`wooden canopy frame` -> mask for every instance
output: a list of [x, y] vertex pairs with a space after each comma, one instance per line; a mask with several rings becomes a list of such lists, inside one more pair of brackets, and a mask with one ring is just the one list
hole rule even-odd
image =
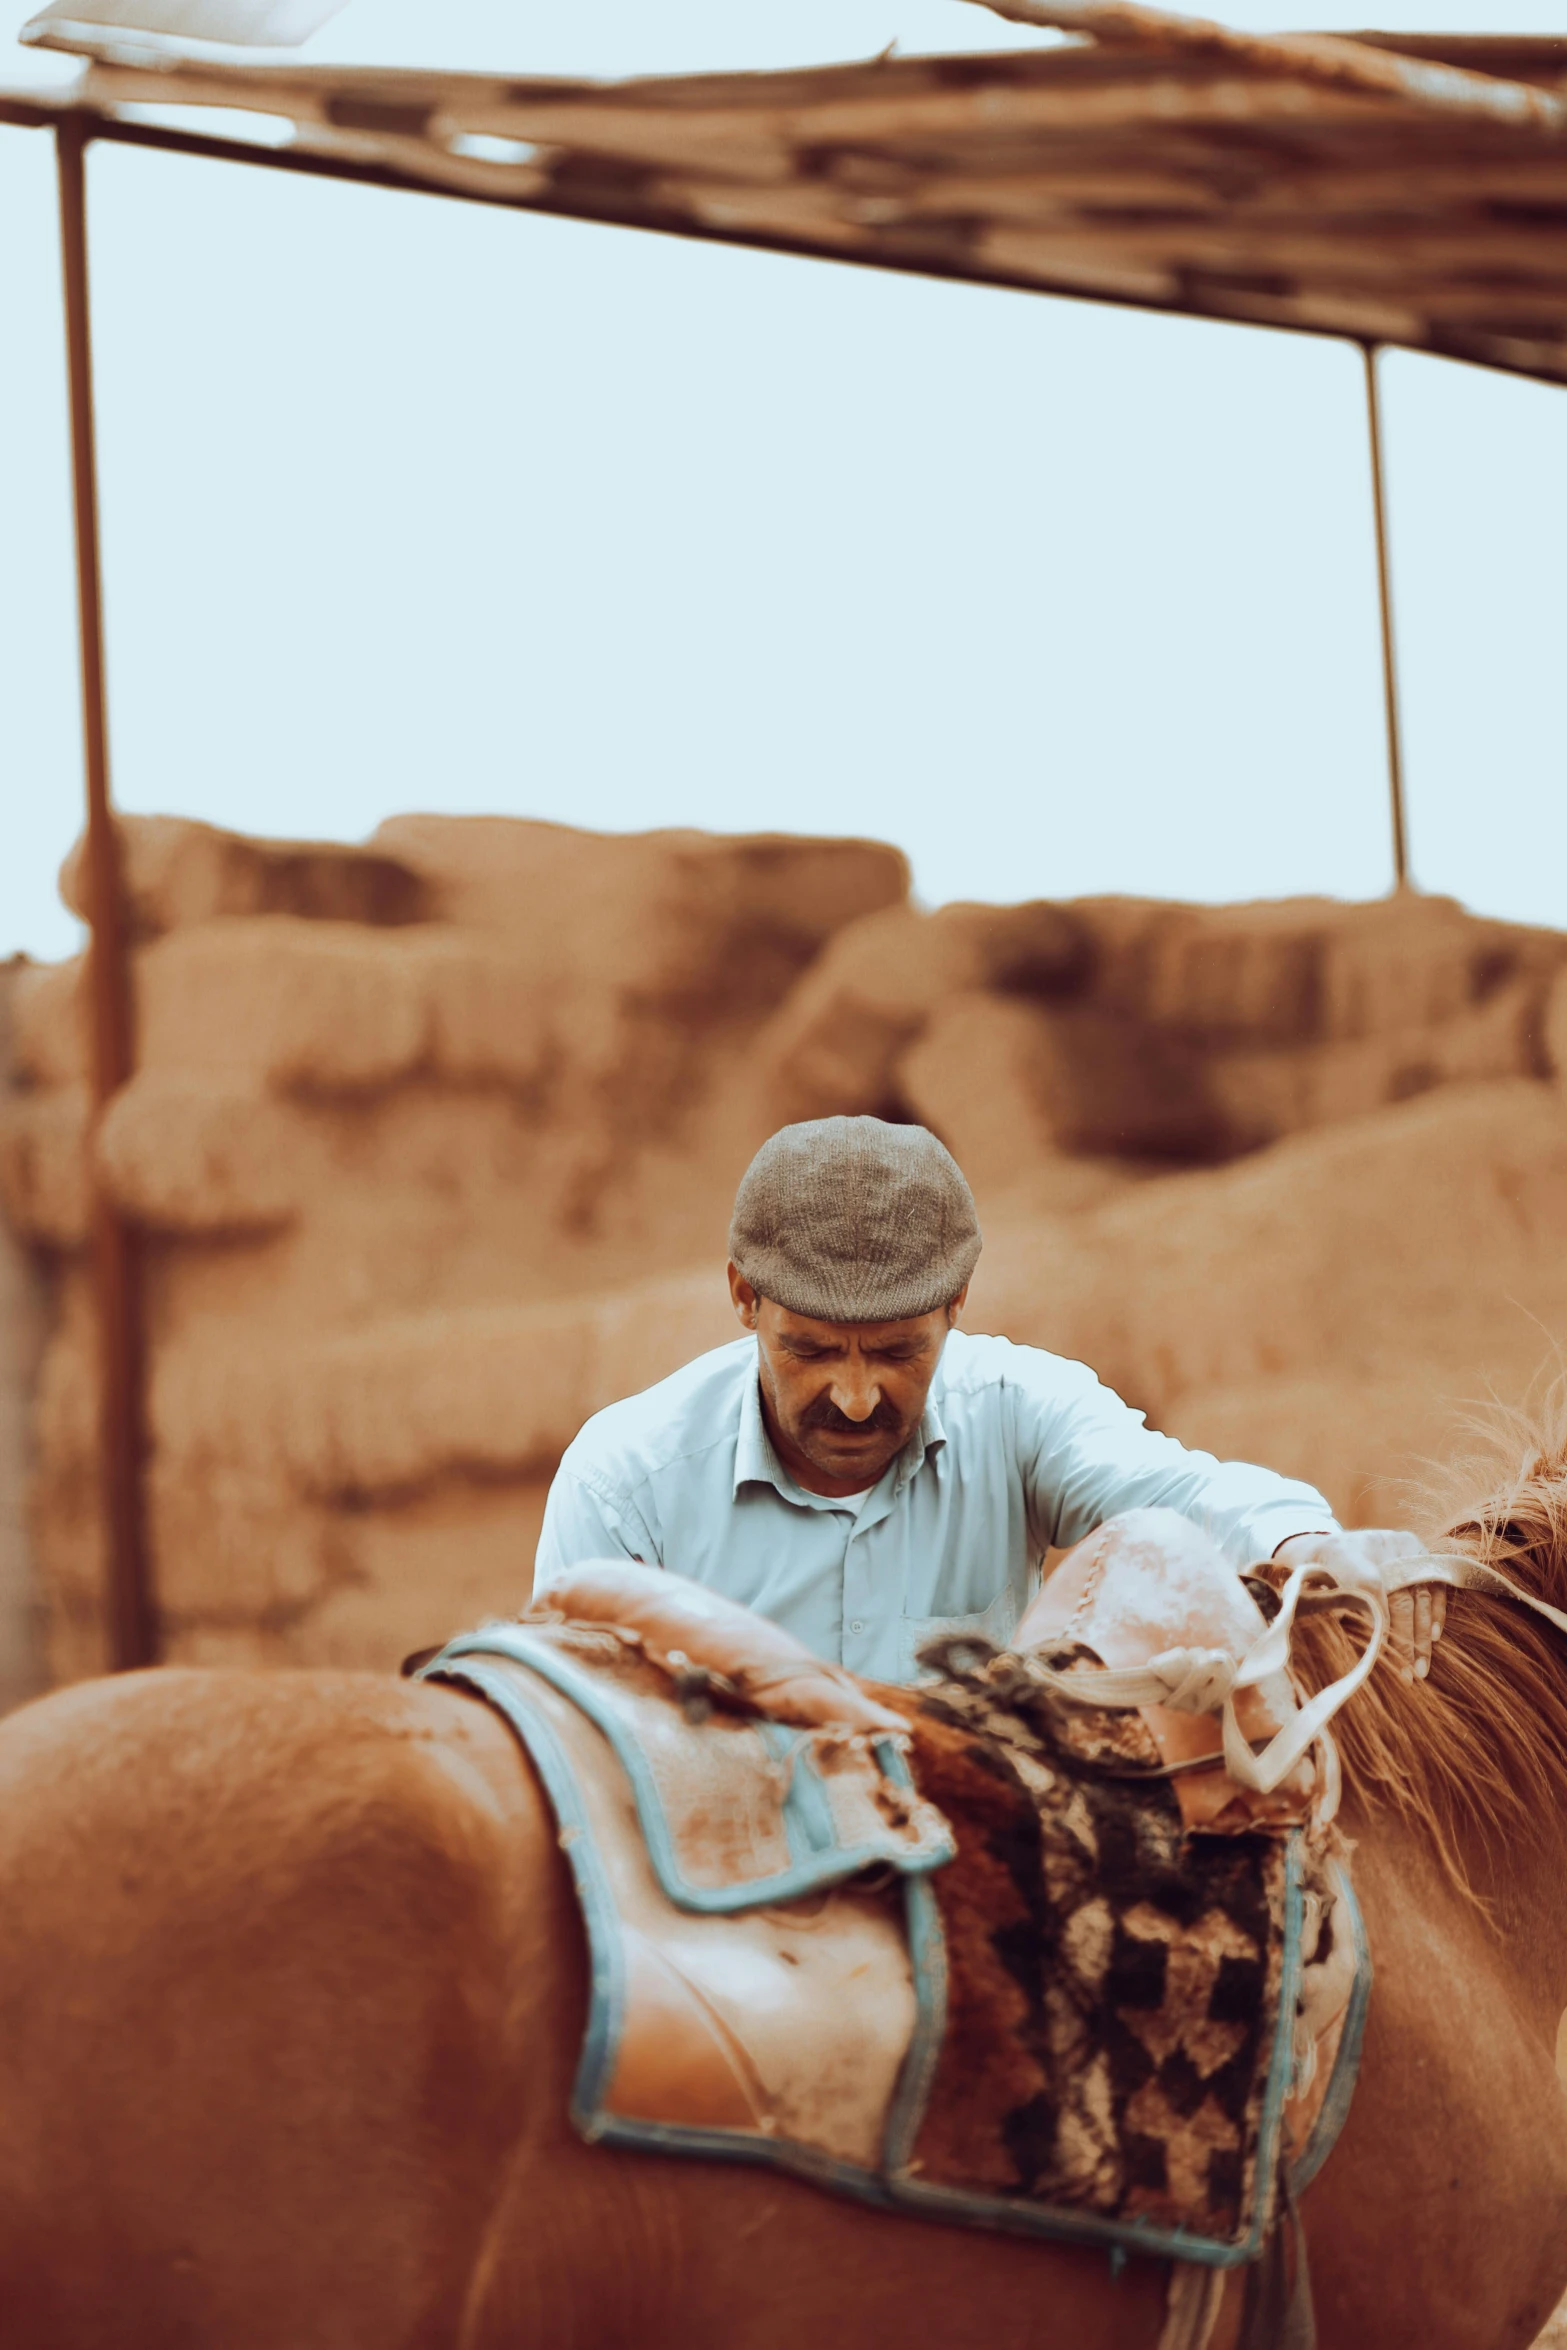
[[[1376, 357], [1386, 343], [1567, 385], [1567, 38], [1253, 36], [1117, 0], [980, 0], [1013, 21], [1073, 36], [1050, 49], [877, 60], [794, 72], [648, 78], [617, 83], [232, 61], [98, 26], [51, 23], [35, 40], [89, 61], [81, 83], [61, 94], [0, 90], [0, 123], [49, 130], [56, 136], [69, 379], [86, 785], [93, 1095], [99, 1115], [132, 1071], [134, 1052], [128, 926], [109, 782], [89, 312], [85, 151], [97, 140], [888, 269], [1345, 338], [1364, 352], [1379, 582], [1395, 886], [1409, 879]], [[100, 1419], [111, 1663], [120, 1669], [157, 1660], [158, 1624], [145, 1504], [146, 1354], [138, 1238], [95, 1184], [93, 1248], [101, 1355]], [[240, 133], [233, 115], [276, 117], [284, 143], [265, 145]]]

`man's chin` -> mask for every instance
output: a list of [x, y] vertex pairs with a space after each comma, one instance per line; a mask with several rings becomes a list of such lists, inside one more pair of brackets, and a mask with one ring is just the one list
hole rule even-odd
[[814, 1430], [800, 1447], [813, 1465], [825, 1473], [842, 1478], [864, 1473], [868, 1482], [879, 1476], [900, 1448], [901, 1441], [890, 1444], [883, 1430], [862, 1438], [852, 1438]]

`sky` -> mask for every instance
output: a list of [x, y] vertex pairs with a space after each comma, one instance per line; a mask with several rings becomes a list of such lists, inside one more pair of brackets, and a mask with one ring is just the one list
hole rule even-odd
[[[866, 272], [117, 148], [88, 157], [113, 771], [118, 802], [279, 835], [356, 839], [397, 810], [497, 811], [622, 830], [661, 825], [867, 833], [902, 844], [926, 902], [1124, 891], [1192, 898], [1377, 893], [1391, 877], [1372, 518], [1360, 355], [1337, 343]], [[1567, 615], [1567, 393], [1404, 354], [1382, 360], [1414, 877], [1486, 911], [1567, 925], [1567, 760], [1560, 703]], [[77, 935], [54, 892], [81, 794], [52, 145], [41, 133], [0, 131], [0, 953], [67, 954]], [[955, 0], [666, 1], [350, 0], [306, 57], [588, 73], [773, 66], [904, 49], [1028, 46], [1032, 36]], [[1374, 13], [1391, 28], [1472, 29], [1481, 1], [1385, 0]], [[0, 45], [0, 83], [58, 77], [61, 62]], [[1507, 30], [1559, 30], [1560, 0], [1508, 0]], [[1233, 21], [1283, 30], [1296, 10], [1257, 0]], [[1367, 8], [1321, 1], [1314, 22], [1350, 27]]]

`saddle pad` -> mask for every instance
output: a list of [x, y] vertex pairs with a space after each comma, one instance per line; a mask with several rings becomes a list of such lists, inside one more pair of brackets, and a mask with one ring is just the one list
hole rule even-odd
[[[466, 1684], [501, 1710], [533, 1757], [554, 1808], [582, 1907], [592, 1958], [591, 2012], [571, 2110], [586, 2138], [777, 2164], [867, 2200], [937, 2218], [1226, 2266], [1254, 2259], [1268, 2237], [1283, 2161], [1299, 2186], [1319, 2168], [1348, 2107], [1370, 1972], [1347, 1878], [1334, 1878], [1331, 1947], [1354, 1957], [1309, 2100], [1295, 2100], [1305, 1894], [1321, 1871], [1300, 1832], [1188, 1835], [1168, 1781], [1135, 1776], [1146, 1731], [1134, 1718], [1075, 1708], [1063, 1724], [1002, 1699], [981, 1674], [873, 1694], [905, 1716], [919, 1804], [857, 1879], [844, 1862], [870, 1843], [865, 1810], [845, 1809], [851, 1835], [804, 1858], [776, 1815], [820, 1750], [773, 1726], [719, 1713], [688, 1722], [668, 1676], [602, 1627], [494, 1625], [452, 1643], [420, 1672]], [[894, 1788], [908, 1766], [893, 1739], [877, 1741], [880, 1773]], [[699, 1833], [674, 1796], [695, 1790], [705, 1808]]]
[[700, 1912], [735, 1912], [813, 1894], [875, 1866], [922, 1874], [950, 1859], [954, 1848], [941, 1814], [915, 1796], [893, 1739], [798, 1727], [697, 1702], [695, 1722], [672, 1696], [670, 1675], [645, 1656], [635, 1635], [594, 1625], [531, 1621], [492, 1624], [452, 1641], [425, 1669], [444, 1673], [472, 1656], [504, 1657], [526, 1667], [570, 1699], [606, 1736], [631, 1786], [650, 1859], [666, 1896], [680, 1907]]
[[[745, 1914], [716, 1914], [712, 1902], [678, 1906], [651, 1863], [637, 1791], [614, 1744], [572, 1693], [521, 1660], [467, 1646], [422, 1670], [469, 1685], [499, 1709], [527, 1747], [550, 1798], [581, 1903], [591, 1955], [590, 2013], [572, 2104], [572, 2120], [586, 2139], [773, 2161], [827, 2180], [848, 2170], [871, 2174], [883, 2160], [890, 2118], [901, 2113], [903, 2079], [922, 2076], [924, 2039], [910, 1960], [904, 1896], [883, 1869], [877, 1883], [830, 1883], [784, 1907], [754, 1897]], [[734, 1744], [709, 1724], [685, 1738], [727, 1754]], [[912, 1898], [930, 1898], [921, 1878], [906, 1879]]]
[[[1123, 1716], [1025, 1717], [996, 1702], [979, 1676], [965, 1684], [877, 1694], [901, 1701], [911, 1721], [915, 1781], [956, 1832], [958, 1859], [932, 1881], [947, 1954], [947, 2020], [899, 2200], [1008, 2225], [1028, 2224], [1223, 2266], [1255, 2258], [1272, 2225], [1282, 2160], [1299, 2187], [1318, 2171], [1348, 2110], [1369, 1988], [1369, 1959], [1347, 1875], [1311, 1856], [1302, 1833], [1189, 1834], [1170, 1782], [1126, 1776]], [[1319, 2044], [1305, 2040], [1298, 2019], [1307, 1887], [1314, 1915], [1325, 1898], [1348, 1963]]]

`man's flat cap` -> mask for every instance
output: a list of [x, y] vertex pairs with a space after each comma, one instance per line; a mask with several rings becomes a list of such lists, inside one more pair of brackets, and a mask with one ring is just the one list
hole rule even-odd
[[982, 1246], [972, 1192], [949, 1152], [928, 1129], [865, 1117], [835, 1117], [785, 1126], [762, 1146], [741, 1181], [730, 1226], [729, 1255], [757, 1294], [794, 1313], [832, 1322], [885, 1322], [921, 1315], [950, 1304], [969, 1281]]

